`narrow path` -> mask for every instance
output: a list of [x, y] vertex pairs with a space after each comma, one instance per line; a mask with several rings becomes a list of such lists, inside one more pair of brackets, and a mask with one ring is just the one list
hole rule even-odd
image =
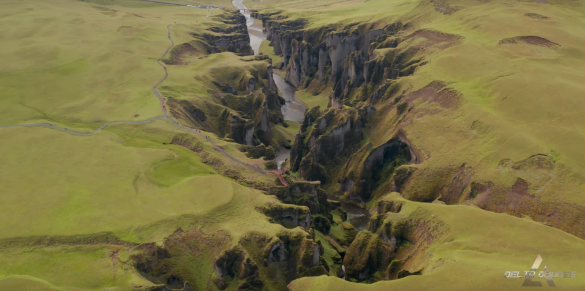
[[159, 99], [161, 108], [165, 117], [172, 121], [176, 126], [182, 129], [187, 130], [206, 139], [213, 147], [217, 151], [221, 153], [225, 156], [238, 163], [250, 169], [258, 172], [263, 174], [267, 174], [268, 172], [262, 169], [253, 166], [241, 161], [227, 153], [212, 140], [206, 135], [202, 133], [199, 129], [195, 129], [183, 126], [175, 119], [170, 116], [166, 107], [165, 102], [165, 98], [161, 96], [158, 90], [158, 86], [164, 82], [168, 77], [168, 71], [166, 66], [162, 61], [175, 44], [172, 38], [170, 28], [172, 24], [167, 25], [167, 36], [171, 43], [171, 45], [159, 59], [158, 64], [163, 68], [165, 72], [165, 76], [153, 87], [153, 92], [157, 97]]
[[288, 186], [288, 184], [284, 179], [282, 174], [287, 170], [285, 169], [284, 169], [280, 171], [276, 170], [271, 170], [267, 172], [273, 174], [277, 176], [280, 182], [283, 186]]
[[175, 3], [162, 1], [150, 0], [142, 0], [144, 1], [157, 3], [164, 4], [174, 5], [181, 6], [187, 6], [187, 4]]
[[170, 29], [173, 24], [169, 24], [167, 27], [167, 38], [170, 40], [171, 44], [164, 53], [158, 60], [158, 64], [164, 69], [165, 75], [157, 84], [153, 86], [153, 92], [159, 100], [163, 116], [154, 117], [143, 121], [114, 121], [104, 124], [92, 132], [79, 132], [67, 129], [66, 127], [62, 127], [47, 123], [22, 124], [6, 125], [0, 125], [0, 128], [17, 127], [47, 127], [65, 131], [75, 135], [83, 135], [85, 136], [94, 134], [102, 130], [106, 127], [113, 124], [141, 124], [148, 123], [155, 120], [162, 119], [168, 119], [174, 123], [179, 128], [189, 131], [206, 139], [212, 146], [215, 150], [234, 161], [254, 171], [264, 174], [270, 173], [276, 175], [283, 186], [288, 186], [288, 185], [282, 176], [283, 171], [267, 171], [251, 165], [236, 158], [226, 152], [211, 139], [206, 135], [202, 133], [199, 129], [195, 129], [183, 126], [175, 119], [169, 115], [165, 103], [166, 99], [160, 95], [158, 88], [168, 77], [168, 69], [162, 61], [173, 47], [175, 44], [171, 36], [171, 31]]
[[163, 55], [157, 61], [160, 66], [164, 69], [165, 75], [156, 85], [154, 85], [152, 90], [153, 92], [159, 100], [161, 109], [162, 109], [164, 117], [172, 119], [168, 113], [167, 110], [165, 103], [166, 99], [160, 95], [160, 93], [158, 90], [158, 86], [164, 82], [168, 77], [168, 72], [167, 68], [162, 61], [164, 58], [175, 45], [175, 44], [171, 36], [171, 32], [170, 28], [173, 24], [169, 24], [167, 27], [167, 38], [170, 40], [171, 44], [167, 49]]
[[155, 120], [160, 119], [167, 118], [164, 116], [160, 116], [158, 117], [154, 117], [146, 120], [140, 121], [114, 121], [104, 124], [95, 130], [91, 132], [79, 132], [71, 130], [65, 127], [57, 126], [50, 123], [42, 123], [24, 124], [4, 125], [0, 125], [0, 128], [17, 127], [47, 127], [59, 130], [62, 130], [75, 135], [83, 135], [85, 136], [94, 134], [102, 130], [106, 127], [113, 124], [141, 124], [148, 123]]

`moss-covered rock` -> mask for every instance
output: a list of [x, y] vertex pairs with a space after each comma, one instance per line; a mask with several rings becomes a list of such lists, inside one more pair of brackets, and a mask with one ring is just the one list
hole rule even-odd
[[267, 170], [272, 170], [277, 169], [277, 165], [275, 161], [268, 161], [264, 162], [264, 168]]
[[258, 209], [271, 218], [274, 222], [279, 223], [288, 228], [293, 228], [299, 226], [306, 228], [310, 228], [311, 218], [311, 214], [308, 208], [309, 207], [276, 203]]
[[384, 244], [379, 238], [377, 234], [374, 234], [366, 230], [360, 232], [347, 250], [345, 257], [343, 261], [348, 279], [349, 278], [353, 278], [359, 281], [363, 281], [370, 279], [371, 275], [380, 270], [384, 271], [390, 262], [393, 255], [392, 248]]
[[246, 148], [246, 152], [247, 152], [246, 156], [253, 159], [257, 159], [263, 157], [266, 153], [266, 148], [262, 143], [261, 145], [249, 147]]
[[273, 146], [268, 146], [265, 151], [265, 160], [273, 160], [275, 159], [275, 155], [274, 150], [272, 147]]

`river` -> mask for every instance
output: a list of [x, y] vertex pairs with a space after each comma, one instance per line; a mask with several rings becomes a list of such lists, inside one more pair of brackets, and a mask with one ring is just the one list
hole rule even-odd
[[[298, 98], [295, 93], [295, 88], [277, 74], [273, 72], [273, 78], [281, 96], [286, 100], [285, 104], [281, 109], [285, 120], [302, 123], [307, 108]], [[258, 54], [261, 43], [266, 40], [266, 38], [261, 21], [256, 21], [249, 13], [245, 5], [243, 5], [243, 0], [233, 0], [232, 3], [245, 16], [250, 40], [250, 44], [254, 52], [254, 56]], [[341, 207], [348, 213], [348, 221], [359, 231], [364, 230], [369, 222], [370, 214], [368, 210], [349, 203], [342, 202]], [[276, 160], [279, 171], [283, 162], [290, 157], [290, 149], [281, 148], [276, 156]]]
[[266, 36], [263, 31], [263, 27], [261, 21], [257, 21], [251, 16], [246, 7], [243, 3], [244, 0], [233, 0], [232, 3], [236, 8], [240, 9], [240, 11], [245, 17], [249, 35], [250, 37], [250, 45], [254, 51], [254, 55], [257, 55], [259, 53], [259, 49], [262, 41], [266, 40]]
[[[307, 107], [301, 102], [299, 100], [295, 94], [295, 88], [285, 81], [282, 77], [275, 73], [274, 72], [273, 78], [281, 96], [286, 100], [285, 104], [281, 108], [284, 120], [302, 123]], [[245, 0], [233, 0], [232, 3], [245, 16], [250, 40], [250, 44], [256, 56], [259, 52], [261, 43], [267, 39], [263, 29], [262, 22], [255, 19], [251, 16], [243, 2]], [[276, 160], [279, 171], [283, 162], [290, 157], [290, 149], [281, 148], [279, 152], [276, 156]]]

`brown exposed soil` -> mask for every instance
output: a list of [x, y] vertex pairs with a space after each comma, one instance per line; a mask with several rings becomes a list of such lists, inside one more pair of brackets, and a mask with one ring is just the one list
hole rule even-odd
[[575, 235], [582, 238], [585, 237], [585, 226], [581, 223], [585, 217], [585, 207], [575, 204], [563, 202], [545, 202], [530, 193], [531, 184], [519, 177], [511, 188], [505, 189], [495, 186], [491, 183], [485, 184], [479, 184], [473, 187], [472, 191], [478, 192], [478, 197], [472, 203], [484, 209], [495, 212], [504, 213], [520, 217], [526, 215], [535, 220]]
[[455, 174], [453, 178], [452, 183], [448, 185], [443, 187], [440, 191], [441, 195], [441, 200], [447, 204], [458, 204], [461, 198], [465, 199], [469, 199], [471, 197], [462, 197], [460, 194], [465, 192], [466, 188], [471, 185], [471, 180], [474, 174], [474, 172], [472, 168], [464, 164], [463, 164]]
[[440, 81], [433, 81], [424, 87], [418, 90], [407, 95], [406, 98], [411, 105], [415, 100], [420, 99], [424, 102], [429, 101], [429, 102], [438, 103], [441, 107], [446, 108], [455, 108], [459, 105], [461, 97], [461, 93], [453, 89], [448, 88], [444, 82]]
[[515, 37], [503, 39], [498, 43], [501, 44], [521, 44], [521, 43], [538, 46], [546, 47], [551, 48], [555, 48], [560, 47], [560, 45], [556, 43], [550, 41], [544, 38], [537, 36], [518, 36], [516, 37]]
[[421, 275], [429, 264], [430, 255], [427, 250], [432, 245], [446, 236], [450, 231], [450, 227], [427, 210], [420, 208], [405, 215], [394, 215], [402, 210], [402, 203], [394, 201], [382, 200], [377, 203], [376, 211], [370, 220], [367, 231], [360, 232], [347, 250], [343, 261], [346, 269], [346, 277], [357, 280], [371, 283], [381, 280], [392, 280], [412, 275]]
[[444, 49], [453, 45], [463, 39], [462, 36], [435, 31], [423, 29], [424, 30], [419, 30], [411, 34], [405, 38], [406, 40], [416, 38], [423, 38], [427, 40], [423, 42], [420, 46], [425, 48], [433, 46], [437, 46], [441, 49]]
[[449, 5], [446, 0], [431, 0], [431, 4], [432, 2], [436, 11], [446, 15], [449, 15], [461, 9], [460, 7], [454, 7]]
[[200, 50], [194, 47], [189, 43], [184, 43], [174, 47], [170, 52], [169, 59], [165, 60], [165, 63], [169, 65], [186, 65], [190, 63], [187, 59], [190, 57], [204, 55]]
[[542, 20], [550, 19], [549, 17], [535, 13], [528, 13], [524, 14], [524, 15], [533, 19]]

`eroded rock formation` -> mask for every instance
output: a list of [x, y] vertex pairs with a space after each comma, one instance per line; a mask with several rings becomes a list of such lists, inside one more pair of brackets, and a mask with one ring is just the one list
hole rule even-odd
[[[209, 76], [212, 86], [209, 91], [213, 98], [204, 98], [189, 100], [182, 100], [171, 98], [167, 101], [171, 114], [176, 118], [186, 123], [191, 127], [213, 132], [219, 136], [227, 138], [243, 145], [254, 146], [261, 144], [268, 146], [272, 143], [272, 125], [283, 122], [283, 118], [281, 110], [281, 103], [272, 76], [272, 68], [270, 63], [255, 63], [248, 68], [234, 67], [221, 67], [212, 69]], [[172, 88], [163, 88], [169, 91]]]
[[449, 226], [424, 209], [415, 207], [404, 210], [402, 202], [398, 199], [399, 195], [396, 193], [391, 195], [386, 195], [379, 200], [374, 209], [375, 213], [370, 220], [367, 230], [360, 232], [347, 250], [343, 263], [346, 271], [346, 276], [349, 280], [372, 282], [383, 280], [395, 279], [410, 275], [421, 275], [428, 264], [429, 256], [426, 251], [432, 244], [448, 234], [450, 230]]
[[287, 231], [270, 238], [260, 234], [250, 234], [240, 240], [237, 246], [225, 251], [214, 260], [214, 270], [213, 281], [218, 289], [224, 290], [233, 280], [237, 281], [235, 290], [261, 290], [265, 287], [271, 290], [285, 290], [288, 283], [297, 278], [328, 274], [329, 266], [323, 258], [323, 249], [318, 243], [307, 237], [304, 232], [294, 231]]

